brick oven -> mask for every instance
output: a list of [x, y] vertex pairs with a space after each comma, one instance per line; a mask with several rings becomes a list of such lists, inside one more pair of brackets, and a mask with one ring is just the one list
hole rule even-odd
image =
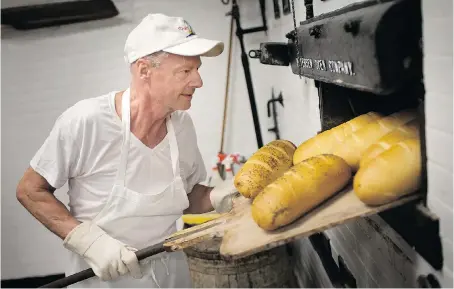
[[[419, 190], [421, 198], [371, 217], [362, 218], [340, 225], [308, 238], [309, 251], [301, 253], [309, 255], [311, 250], [316, 252], [323, 266], [322, 271], [310, 262], [301, 265], [302, 276], [301, 281], [305, 286], [366, 287], [452, 287], [453, 218], [452, 209], [453, 182], [452, 69], [452, 0], [366, 0], [304, 0], [306, 11], [295, 11], [293, 1], [291, 1], [295, 27], [285, 35], [289, 42], [271, 42], [261, 43], [259, 49], [249, 51], [249, 56], [266, 65], [290, 66], [293, 73], [302, 77], [313, 79], [319, 95], [320, 119], [322, 132], [372, 110], [387, 115], [406, 108], [417, 108], [420, 123], [423, 182]], [[296, 15], [305, 15], [307, 19], [297, 22]], [[319, 281], [324, 275], [329, 280], [325, 282]]]

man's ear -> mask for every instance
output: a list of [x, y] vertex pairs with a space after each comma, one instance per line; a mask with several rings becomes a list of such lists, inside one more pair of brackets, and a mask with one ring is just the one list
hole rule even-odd
[[147, 61], [147, 59], [142, 58], [138, 60], [137, 61], [136, 66], [137, 70], [137, 74], [140, 78], [141, 79], [145, 79], [150, 77], [151, 71], [151, 67], [149, 61]]

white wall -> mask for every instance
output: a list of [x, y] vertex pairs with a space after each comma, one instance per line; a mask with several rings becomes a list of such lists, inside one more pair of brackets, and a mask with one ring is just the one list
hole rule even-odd
[[[66, 26], [29, 31], [18, 31], [3, 28], [2, 35], [2, 97], [3, 128], [2, 135], [2, 254], [2, 279], [6, 279], [62, 273], [65, 262], [65, 252], [59, 239], [50, 233], [31, 216], [16, 200], [14, 189], [33, 155], [45, 139], [58, 115], [79, 100], [127, 87], [129, 79], [127, 67], [123, 61], [123, 45], [128, 33], [140, 19], [148, 13], [159, 12], [186, 17], [198, 34], [222, 40], [228, 44], [230, 18], [224, 15], [230, 9], [218, 0], [207, 1], [201, 0], [186, 1], [182, 0], [154, 1], [148, 0], [114, 0], [121, 14], [116, 18]], [[273, 140], [275, 135], [266, 131], [273, 124], [266, 114], [266, 103], [271, 96], [271, 87], [275, 86], [276, 93], [283, 91], [285, 111], [278, 106], [281, 135], [297, 143], [314, 134], [319, 129], [318, 112], [318, 101], [311, 81], [304, 82], [292, 74], [289, 67], [269, 67], [251, 59], [250, 64], [264, 143]], [[212, 160], [219, 150], [226, 75], [227, 52], [218, 58], [205, 60], [201, 69], [204, 85], [197, 93], [190, 111], [193, 116], [199, 139], [199, 145], [208, 169]], [[237, 37], [234, 35], [227, 128], [225, 151], [251, 155], [257, 148], [255, 135]], [[286, 41], [284, 36], [293, 26], [291, 14], [274, 21], [271, 1], [267, 2], [270, 30], [267, 37], [262, 31], [244, 36], [247, 51], [258, 48], [262, 41]], [[243, 28], [261, 25], [258, 0], [240, 0], [241, 21]], [[67, 203], [66, 186], [55, 193], [61, 201]], [[302, 1], [297, 1], [297, 11], [304, 11]], [[298, 12], [300, 20], [306, 17]], [[286, 113], [290, 109], [295, 113]]]
[[452, 286], [453, 270], [453, 149], [453, 26], [453, 2], [449, 0], [437, 1], [436, 6], [431, 0], [422, 0], [424, 24], [423, 28], [424, 42], [424, 72], [426, 92], [426, 131], [428, 163], [428, 184], [429, 188], [428, 205], [431, 211], [441, 218], [440, 226], [445, 264], [445, 272], [451, 280], [450, 286]]

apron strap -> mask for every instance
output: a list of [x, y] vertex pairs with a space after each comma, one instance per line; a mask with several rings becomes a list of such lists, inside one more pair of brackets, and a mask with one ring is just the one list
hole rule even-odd
[[169, 137], [169, 144], [171, 157], [172, 165], [174, 176], [180, 176], [179, 161], [179, 151], [177, 142], [176, 137], [176, 133], [170, 116], [166, 121], [167, 125], [167, 129]]
[[130, 136], [130, 90], [129, 88], [123, 93], [122, 102], [122, 121], [123, 141], [121, 150], [121, 154], [120, 163], [115, 183], [123, 187], [125, 186], [126, 171], [127, 165], [129, 148]]

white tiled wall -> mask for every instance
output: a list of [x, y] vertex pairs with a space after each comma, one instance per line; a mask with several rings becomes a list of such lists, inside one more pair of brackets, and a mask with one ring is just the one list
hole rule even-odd
[[425, 60], [424, 58], [425, 76], [425, 84], [427, 92], [426, 116], [427, 120], [426, 126], [428, 159], [428, 182], [429, 188], [428, 205], [431, 210], [441, 218], [441, 230], [443, 250], [446, 266], [446, 270], [450, 272], [452, 279], [453, 263], [453, 163], [453, 53], [453, 2], [449, 0], [437, 1], [436, 6], [432, 1], [424, 0], [423, 5], [424, 26], [423, 27]]

